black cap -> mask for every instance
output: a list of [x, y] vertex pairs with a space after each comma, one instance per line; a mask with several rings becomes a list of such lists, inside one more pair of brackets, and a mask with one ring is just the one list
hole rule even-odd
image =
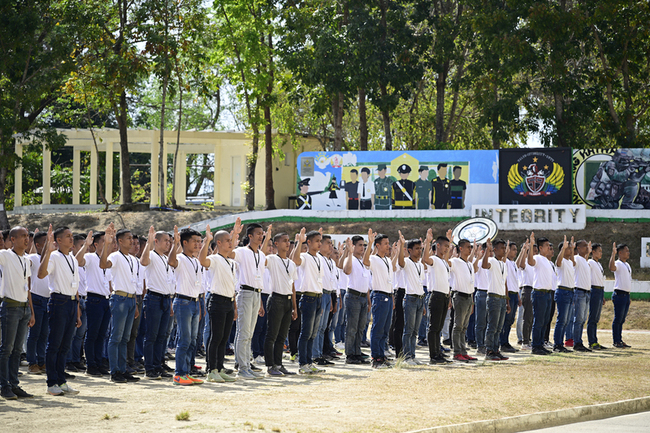
[[383, 170], [387, 168], [386, 164], [379, 164], [377, 168], [378, 172], [379, 171]]
[[397, 173], [409, 173], [411, 172], [411, 168], [410, 166], [406, 164], [401, 164], [403, 165], [400, 165], [397, 171], [399, 172]]
[[298, 184], [299, 187], [305, 186], [309, 186], [310, 178], [304, 178], [306, 179], [302, 179]]
[[424, 165], [419, 167], [418, 172], [426, 171], [429, 170], [428, 166], [427, 166]]

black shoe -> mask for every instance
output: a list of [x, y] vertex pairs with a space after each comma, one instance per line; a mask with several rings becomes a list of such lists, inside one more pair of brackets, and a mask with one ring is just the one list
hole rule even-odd
[[77, 376], [68, 373], [66, 372], [64, 372], [64, 375], [65, 379], [70, 380], [76, 379], [74, 378]]
[[574, 344], [574, 351], [583, 352], [592, 352], [592, 350], [586, 347], [582, 344], [578, 343], [579, 344]]
[[469, 347], [471, 347], [473, 349], [477, 349], [477, 345], [476, 341], [469, 341], [468, 343]]
[[252, 364], [250, 364], [250, 369], [253, 371], [255, 371], [258, 372], [262, 370], [258, 367]]
[[126, 379], [127, 382], [136, 382], [140, 380], [140, 378], [133, 375], [127, 372], [122, 374], [123, 378]]
[[452, 342], [451, 343], [451, 339], [447, 339], [443, 340], [442, 344], [447, 346], [451, 346]]
[[621, 342], [615, 343], [614, 342], [614, 347], [623, 349], [627, 348], [631, 348], [632, 347], [628, 345], [622, 341]]
[[174, 375], [165, 371], [158, 371], [160, 378], [172, 378]]
[[68, 371], [75, 372], [79, 372], [79, 371], [73, 363], [67, 363], [66, 366], [66, 370]]
[[84, 371], [88, 368], [81, 362], [73, 362], [72, 365], [74, 365], [76, 369], [80, 372]]
[[132, 374], [137, 373], [135, 374], [140, 374], [145, 372], [144, 368], [139, 365], [138, 363], [133, 363], [135, 364], [128, 365], [127, 368], [127, 372], [131, 373]]
[[110, 370], [110, 365], [108, 359], [103, 359], [101, 363], [101, 367], [106, 368], [104, 369]]
[[363, 359], [369, 359], [370, 357], [371, 356], [364, 353], [363, 353], [359, 356]]
[[572, 351], [563, 346], [559, 345], [555, 345], [553, 351], [553, 352], [564, 353], [571, 353]]
[[99, 370], [97, 367], [88, 367], [86, 371], [86, 374], [90, 376], [97, 377], [101, 377], [104, 375]]
[[416, 344], [417, 346], [426, 347], [428, 346], [428, 342], [425, 340], [419, 340]]
[[12, 391], [18, 398], [29, 398], [33, 397], [33, 395], [26, 392], [21, 388], [19, 387], [14, 387], [13, 386]]
[[323, 358], [319, 358], [316, 363], [320, 366], [331, 365], [335, 365], [334, 363]]
[[362, 360], [356, 357], [349, 357], [345, 359], [345, 364], [351, 364], [358, 365], [363, 363]]
[[548, 355], [552, 354], [554, 352], [543, 347], [542, 350]]
[[15, 400], [19, 397], [12, 391], [12, 388], [8, 386], [5, 386], [1, 388], [0, 392], [0, 396], [7, 400]]
[[163, 362], [162, 367], [166, 372], [174, 372], [174, 369], [169, 366], [165, 363], [164, 364]]
[[110, 372], [111, 371], [103, 366], [101, 366], [96, 369], [103, 375], [111, 375]]
[[504, 352], [510, 353], [514, 353], [518, 352], [518, 350], [509, 344], [507, 344], [501, 346], [501, 351]]
[[160, 372], [152, 370], [145, 372], [145, 378], [151, 380], [160, 380], [162, 377], [160, 373]]
[[111, 382], [118, 383], [127, 383], [127, 379], [125, 378], [121, 372], [116, 372], [116, 373], [111, 375]]
[[546, 350], [542, 348], [536, 347], [538, 348], [533, 348], [531, 352], [534, 355], [549, 355], [549, 352]]
[[232, 375], [234, 372], [234, 370], [227, 368], [223, 368], [223, 372], [228, 375]]

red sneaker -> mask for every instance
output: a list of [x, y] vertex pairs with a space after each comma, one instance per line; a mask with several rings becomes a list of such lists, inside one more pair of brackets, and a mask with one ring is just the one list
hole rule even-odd
[[467, 361], [477, 361], [477, 358], [467, 355], [464, 355]]
[[574, 340], [572, 339], [570, 339], [565, 342], [565, 347], [574, 347]]
[[197, 370], [201, 370], [203, 368], [200, 366], [194, 365], [193, 368]]
[[452, 358], [456, 361], [462, 362], [466, 362], [470, 361], [466, 358], [466, 356], [461, 354], [457, 354]]

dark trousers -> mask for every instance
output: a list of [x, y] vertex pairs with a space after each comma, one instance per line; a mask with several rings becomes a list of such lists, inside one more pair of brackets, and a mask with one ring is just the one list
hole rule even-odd
[[47, 309], [48, 298], [37, 295], [32, 292], [32, 301], [34, 312], [34, 316], [35, 322], [33, 326], [29, 328], [27, 340], [27, 360], [30, 365], [45, 365], [45, 352], [49, 331]]
[[[253, 358], [265, 355], [265, 339], [267, 332], [267, 313], [263, 316], [258, 316], [255, 328], [252, 339], [252, 352]], [[266, 309], [267, 302], [269, 298], [269, 294], [261, 293], [261, 303], [264, 307]]]
[[2, 341], [0, 345], [0, 386], [3, 388], [11, 388], [19, 386], [18, 376], [20, 363], [20, 357], [26, 338], [28, 330], [28, 325], [31, 318], [31, 310], [29, 305], [23, 306], [10, 306], [7, 302], [3, 302], [0, 306], [0, 313], [1, 333]]
[[372, 201], [368, 199], [366, 200], [361, 200], [359, 201], [361, 210], [368, 210], [372, 209]]
[[601, 288], [597, 288], [592, 286], [589, 304], [589, 309], [587, 326], [588, 344], [593, 344], [598, 343], [597, 334], [597, 325], [600, 319], [604, 294], [604, 290]]
[[[290, 353], [292, 356], [297, 354], [298, 350], [298, 341], [300, 333], [301, 317], [300, 310], [298, 307], [297, 312], [297, 318], [291, 322], [288, 339], [289, 341]], [[298, 306], [301, 296], [301, 292], [296, 292], [296, 302]]]
[[84, 351], [86, 358], [87, 367], [100, 367], [104, 358], [104, 347], [107, 339], [106, 337], [111, 317], [109, 304], [109, 300], [103, 297], [88, 295], [86, 301], [87, 329], [84, 345]]
[[164, 356], [166, 347], [167, 335], [169, 324], [172, 319], [171, 314], [171, 298], [159, 295], [150, 291], [145, 295], [143, 312], [146, 322], [143, 353], [144, 351], [145, 371], [156, 371], [161, 369], [164, 361]]
[[284, 342], [290, 329], [293, 306], [291, 295], [285, 295], [273, 294], [268, 299], [266, 305], [267, 326], [264, 344], [264, 350], [265, 364], [269, 367], [282, 365], [282, 357], [284, 346]]
[[430, 358], [434, 359], [441, 356], [440, 341], [441, 332], [443, 328], [449, 301], [448, 296], [443, 293], [432, 290], [428, 305], [429, 315], [429, 323], [427, 336]]
[[[327, 324], [324, 335], [322, 352], [324, 356], [331, 353], [336, 349], [334, 349], [332, 337], [334, 333], [332, 327], [333, 320], [335, 315], [338, 314], [338, 309], [335, 313], [334, 310], [338, 307], [337, 300], [337, 295], [335, 290], [331, 294], [331, 303], [333, 311], [329, 313]], [[324, 315], [327, 312], [323, 312]]]
[[626, 319], [630, 304], [630, 296], [628, 292], [618, 290], [613, 293], [611, 298], [614, 306], [614, 318], [612, 324], [612, 335], [614, 344], [622, 342], [622, 327]]
[[359, 208], [359, 199], [357, 198], [355, 199], [348, 199], [348, 210], [358, 210]]
[[78, 303], [69, 296], [59, 295], [53, 292], [48, 303], [49, 333], [46, 351], [47, 386], [61, 385], [66, 382], [65, 373], [65, 366], [68, 354], [76, 327]]
[[508, 301], [510, 305], [511, 309], [510, 313], [507, 313], [504, 321], [503, 328], [500, 335], [500, 345], [503, 346], [509, 344], [509, 336], [511, 328], [515, 320], [515, 317], [518, 305], [519, 298], [517, 292], [508, 292]]
[[523, 324], [522, 328], [523, 338], [523, 344], [527, 345], [531, 345], [531, 338], [533, 322], [533, 310], [532, 293], [533, 289], [529, 286], [524, 286], [522, 290], [521, 301], [522, 299], [523, 313]]
[[221, 371], [224, 367], [225, 350], [227, 346], [234, 318], [234, 302], [229, 298], [212, 293], [209, 298], [207, 309], [209, 316], [210, 332], [210, 336], [206, 353], [206, 361], [208, 372], [216, 369]]
[[[550, 336], [551, 320], [555, 313], [556, 309], [556, 303], [554, 299], [552, 299], [551, 304], [549, 311], [549, 313], [546, 318], [546, 323], [544, 331], [544, 341], [545, 343], [549, 341], [550, 341]], [[550, 295], [553, 296], [554, 294]]]
[[405, 295], [405, 289], [401, 288], [396, 291], [395, 297], [394, 310], [392, 316], [392, 320], [389, 335], [389, 345], [392, 345], [395, 351], [396, 356], [400, 356], [402, 351], [402, 338], [404, 331], [404, 310], [403, 303]]
[[141, 322], [143, 318], [143, 300], [142, 295], [136, 295], [136, 306], [139, 313], [138, 317], [134, 319], [132, 326], [129, 340], [127, 344], [127, 364], [132, 366], [135, 362], [135, 353], [136, 341], [140, 327]]

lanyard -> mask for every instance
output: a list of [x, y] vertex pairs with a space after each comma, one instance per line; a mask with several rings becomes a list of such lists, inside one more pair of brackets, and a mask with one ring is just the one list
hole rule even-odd
[[227, 263], [231, 270], [231, 272], [234, 276], [234, 264], [231, 264], [228, 259], [219, 253], [218, 255], [222, 257], [226, 263]]
[[155, 252], [160, 258], [163, 262], [165, 266], [166, 270], [166, 272], [169, 272], [169, 266], [168, 261], [163, 258], [163, 256], [162, 256], [154, 250], [154, 254]]
[[470, 275], [471, 278], [472, 274], [472, 266], [466, 261], [461, 257], [460, 259], [464, 261], [466, 264], [468, 268]]
[[388, 262], [389, 261], [384, 258], [386, 257], [380, 257], [382, 261], [383, 261], [387, 268], [388, 275], [390, 276], [390, 267]]
[[312, 258], [315, 262], [318, 269], [319, 274], [320, 274], [321, 268], [320, 260], [318, 260], [316, 256], [314, 256], [309, 253], [308, 253]]
[[[104, 276], [106, 275], [106, 269], [102, 269]], [[101, 256], [97, 253], [95, 253], [100, 260], [101, 262]]]
[[410, 259], [413, 263], [415, 267], [419, 277], [421, 276], [421, 272], [422, 272], [420, 268], [421, 267], [418, 267], [417, 263], [410, 257], [409, 256], [409, 261]]
[[182, 254], [188, 258], [188, 259], [191, 263], [193, 268], [194, 268], [197, 281], [198, 281], [198, 275], [199, 265], [194, 266], [194, 260], [188, 256], [183, 252]]
[[255, 262], [256, 269], [257, 271], [259, 267], [260, 257], [259, 249], [257, 253], [255, 253], [249, 244], [248, 248], [253, 252], [253, 254]]
[[286, 271], [287, 275], [289, 275], [289, 270], [290, 262], [288, 258], [285, 266], [284, 259], [278, 255], [278, 256], [282, 262], [283, 265]]
[[62, 255], [67, 264], [71, 271], [74, 278], [75, 273], [74, 266], [74, 260], [73, 258], [72, 265], [68, 261], [66, 255], [65, 255], [59, 250], [58, 252]]
[[325, 260], [325, 262], [327, 265], [330, 272], [332, 271], [332, 267], [329, 262], [329, 259], [324, 256], [323, 255], [319, 253]]
[[130, 258], [129, 258], [120, 251], [120, 253], [125, 259], [128, 263], [130, 268], [132, 278], [133, 276], [134, 278], [133, 271], [133, 264]]
[[[24, 279], [26, 279], [26, 271], [27, 267], [26, 262], [25, 264], [19, 255], [18, 255], [14, 249], [12, 249], [12, 250], [19, 260], [21, 267], [23, 270]], [[67, 259], [66, 260], [67, 262]]]

